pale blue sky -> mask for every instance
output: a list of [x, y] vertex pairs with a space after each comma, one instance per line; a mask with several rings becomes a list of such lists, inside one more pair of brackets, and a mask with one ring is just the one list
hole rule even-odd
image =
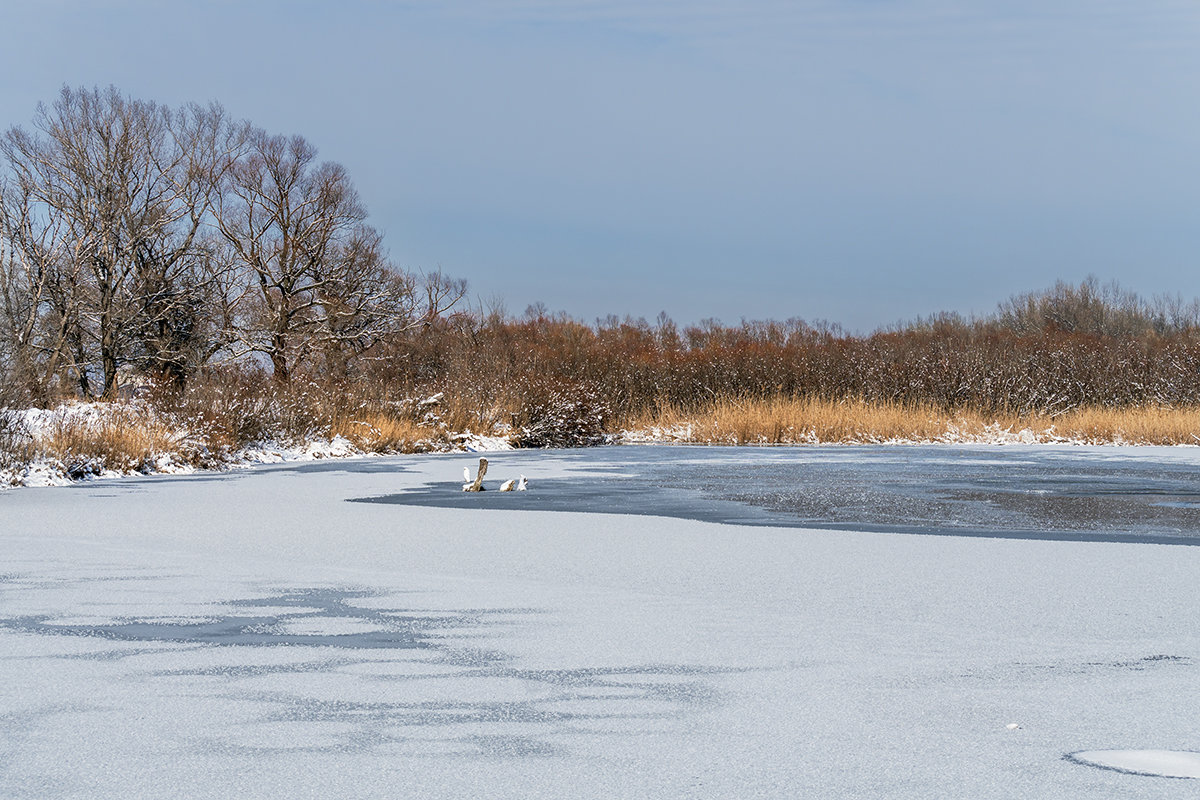
[[476, 295], [501, 297], [514, 313], [537, 301], [587, 320], [610, 313], [652, 317], [663, 309], [678, 320], [805, 317], [831, 319], [861, 330], [940, 310], [987, 312], [1009, 294], [1095, 274], [1144, 293], [1200, 293], [1200, 4], [1173, 0], [955, 3], [935, 0], [544, 2], [137, 2], [48, 2], [6, 8], [0, 59], [1, 123], [27, 124], [38, 101], [51, 101], [61, 85], [116, 85], [131, 94], [170, 103], [212, 99], [273, 132], [302, 133], [351, 172], [398, 265], [466, 277]]

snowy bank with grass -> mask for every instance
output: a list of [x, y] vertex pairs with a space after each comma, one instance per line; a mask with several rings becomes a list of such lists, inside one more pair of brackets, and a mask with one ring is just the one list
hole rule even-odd
[[[226, 469], [252, 465], [372, 455], [402, 450], [444, 450], [487, 451], [513, 448], [507, 436], [447, 432], [431, 424], [422, 436], [410, 436], [402, 442], [383, 441], [379, 427], [368, 422], [341, 425], [350, 435], [319, 429], [308, 431], [304, 437], [276, 435], [233, 447], [221, 445], [201, 420], [164, 412], [147, 402], [127, 401], [118, 403], [86, 402], [63, 404], [51, 409], [0, 409], [0, 487], [64, 485], [80, 480], [154, 474], [187, 474], [200, 470]], [[438, 401], [436, 397], [412, 404], [423, 414]]]
[[456, 428], [445, 418], [442, 393], [390, 402], [384, 407], [341, 409], [321, 399], [307, 401], [303, 393], [273, 397], [215, 391], [172, 411], [147, 402], [73, 403], [50, 409], [0, 410], [0, 487], [58, 485], [82, 479], [140, 474], [176, 474], [260, 464], [411, 452], [475, 452], [613, 444], [820, 445], [940, 444], [961, 445], [1194, 445], [1200, 443], [1200, 410], [1163, 408], [1078, 410], [1067, 416], [1005, 419], [945, 413], [931, 407], [899, 407], [851, 401], [839, 403], [809, 399], [744, 401], [687, 413], [661, 407], [656, 416], [613, 433], [604, 429], [604, 414], [590, 399], [559, 392], [527, 414], [524, 425], [496, 421], [505, 415], [496, 409], [476, 416], [468, 428], [460, 413]]

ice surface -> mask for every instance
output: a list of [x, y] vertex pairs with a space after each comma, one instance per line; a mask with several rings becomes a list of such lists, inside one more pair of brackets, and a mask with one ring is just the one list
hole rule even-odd
[[[1063, 797], [1189, 797], [1196, 785], [1086, 766], [1063, 756], [1101, 748], [1200, 750], [1194, 712], [1200, 665], [1200, 548], [1134, 542], [968, 537], [720, 524], [682, 517], [344, 502], [458, 484], [465, 457], [446, 454], [261, 467], [236, 473], [144, 478], [0, 494], [0, 796], [21, 798], [639, 797]], [[621, 475], [636, 483], [651, 450], [613, 448], [579, 453], [503, 453], [489, 459], [500, 475], [529, 474], [530, 492], [480, 495], [480, 502], [520, 501]], [[1076, 474], [1111, 464], [1130, 483], [1180, 480], [1200, 464], [1200, 450], [1029, 449], [1020, 457]], [[656, 455], [664, 470], [677, 459], [681, 478], [728, 469], [722, 451], [688, 448]], [[945, 449], [943, 459], [990, 468], [994, 451]], [[773, 450], [771, 458], [831, 459], [819, 452]], [[846, 451], [842, 459], [898, 458], [897, 454]]]
[[462, 508], [544, 510], [672, 516], [713, 522], [1027, 538], [1200, 544], [1200, 472], [1194, 448], [1162, 448], [1151, 451], [1077, 447], [954, 447], [944, 446], [781, 448], [637, 448], [620, 453], [619, 466], [590, 457], [591, 473], [541, 484], [544, 490], [524, 497], [463, 496], [451, 480], [389, 495], [359, 498], [371, 502]]

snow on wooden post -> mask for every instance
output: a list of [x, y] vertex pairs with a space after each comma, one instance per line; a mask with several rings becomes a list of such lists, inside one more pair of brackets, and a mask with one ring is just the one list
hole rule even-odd
[[483, 480], [488, 468], [488, 463], [486, 458], [481, 457], [479, 461], [479, 467], [478, 472], [473, 482], [468, 486], [464, 486], [465, 491], [475, 492], [484, 491]]

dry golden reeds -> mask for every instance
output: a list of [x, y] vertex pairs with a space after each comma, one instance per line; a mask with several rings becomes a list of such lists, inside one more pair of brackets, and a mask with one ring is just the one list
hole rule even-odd
[[187, 461], [194, 453], [185, 434], [176, 429], [170, 422], [144, 408], [118, 404], [97, 405], [93, 414], [61, 414], [33, 436], [30, 449], [38, 456], [61, 461], [70, 470], [81, 465], [124, 472], [149, 470], [164, 455], [178, 461]]
[[414, 420], [381, 413], [369, 413], [336, 418], [330, 427], [330, 435], [344, 437], [364, 452], [415, 452], [430, 449], [430, 441], [434, 433], [429, 427], [421, 426]]
[[1076, 409], [1048, 421], [1052, 426], [1051, 435], [1065, 439], [1101, 443], [1122, 443], [1155, 445], [1200, 444], [1200, 407], [1192, 406], [1182, 407], [1142, 406], [1112, 409], [1100, 408], [1086, 408]]
[[1114, 409], [1082, 408], [1057, 415], [984, 412], [965, 408], [948, 411], [929, 404], [869, 402], [858, 399], [834, 401], [808, 397], [718, 399], [692, 413], [663, 403], [652, 413], [629, 420], [626, 425], [632, 438], [669, 440], [699, 443], [748, 444], [878, 443], [883, 442], [1059, 442], [1155, 444], [1200, 444], [1200, 407], [1171, 408], [1152, 406]]

